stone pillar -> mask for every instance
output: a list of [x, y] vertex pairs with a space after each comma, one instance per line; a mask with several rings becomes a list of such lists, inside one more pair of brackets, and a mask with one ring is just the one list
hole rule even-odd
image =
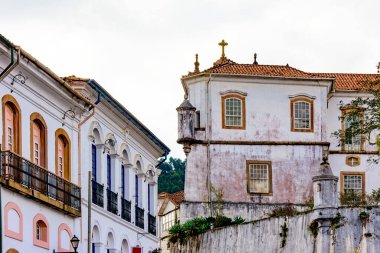
[[313, 177], [313, 181], [314, 203], [314, 209], [325, 208], [335, 208], [338, 206], [338, 202], [337, 187], [338, 177], [334, 176], [330, 167], [329, 163], [327, 162], [327, 158], [324, 158], [322, 164], [321, 162], [320, 169], [318, 175]]
[[328, 253], [330, 252], [331, 236], [330, 229], [331, 231], [331, 224], [330, 220], [324, 219], [318, 221], [319, 225], [318, 231], [318, 235], [316, 241], [316, 253]]
[[99, 242], [97, 243], [93, 243], [93, 245], [94, 253], [101, 253], [101, 249], [103, 244]]

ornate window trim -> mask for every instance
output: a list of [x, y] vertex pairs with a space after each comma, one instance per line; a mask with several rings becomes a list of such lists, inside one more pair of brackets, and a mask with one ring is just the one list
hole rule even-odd
[[[4, 231], [4, 235], [11, 238], [21, 241], [23, 240], [23, 215], [18, 205], [13, 202], [9, 202], [5, 205], [4, 210], [5, 223], [4, 226], [5, 230]], [[9, 211], [12, 210], [13, 210], [18, 214], [19, 218], [19, 231], [18, 233], [9, 229]]]
[[[314, 98], [310, 98], [310, 96], [303, 95], [301, 96], [293, 97], [289, 96], [290, 100], [290, 109], [291, 127], [291, 132], [314, 132]], [[310, 107], [309, 118], [310, 116], [310, 127], [308, 128], [303, 129], [299, 128], [295, 128], [294, 123], [295, 118], [294, 111], [295, 108], [294, 105], [297, 102], [304, 102], [309, 103]]]
[[[8, 104], [11, 106], [15, 113], [14, 118], [15, 129], [18, 129], [18, 131], [14, 131], [14, 140], [15, 140], [14, 144], [15, 146], [13, 150], [16, 154], [22, 155], [22, 128], [21, 113], [21, 109], [16, 99], [12, 96], [8, 94], [2, 97], [2, 115], [3, 133], [2, 142], [4, 145], [6, 140], [5, 127], [5, 105]], [[2, 146], [5, 147], [5, 145]]]
[[[229, 93], [225, 95], [224, 94], [221, 98], [222, 102], [222, 128], [225, 129], [242, 129], [242, 130], [246, 129], [246, 111], [245, 100], [245, 96], [241, 95], [237, 93]], [[226, 100], [230, 98], [235, 98], [240, 100], [241, 102], [241, 125], [239, 126], [232, 126], [226, 125], [226, 110], [225, 108], [226, 104]]]
[[[362, 108], [346, 107], [341, 107], [341, 131], [341, 149], [344, 151], [357, 151], [354, 149], [349, 149], [346, 147], [345, 140], [345, 115], [352, 111], [359, 111], [360, 115], [361, 124], [363, 127], [364, 119], [364, 113]], [[360, 138], [359, 151], [364, 151], [365, 136], [362, 135], [358, 137]]]

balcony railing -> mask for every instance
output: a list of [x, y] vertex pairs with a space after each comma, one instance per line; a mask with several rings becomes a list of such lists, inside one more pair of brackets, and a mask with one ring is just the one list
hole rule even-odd
[[135, 224], [136, 226], [141, 228], [144, 229], [144, 209], [141, 208], [137, 206], [135, 206]]
[[148, 232], [154, 235], [156, 235], [156, 217], [148, 213]]
[[[64, 208], [68, 207], [80, 212], [74, 215], [80, 215], [81, 203], [80, 201], [81, 197], [81, 191], [79, 187], [47, 170], [33, 163], [10, 151], [1, 151], [1, 170], [0, 174], [2, 183], [15, 190], [23, 191], [23, 193], [39, 199], [43, 202], [53, 205], [58, 208], [62, 208], [61, 204], [53, 204], [46, 197], [36, 197], [37, 195], [28, 189], [36, 191], [49, 198], [61, 202], [65, 205]], [[19, 187], [11, 183], [12, 181], [24, 187]]]
[[107, 189], [107, 210], [112, 213], [117, 214], [118, 214], [118, 195], [119, 194], [115, 193], [109, 189]]
[[93, 203], [101, 207], [104, 207], [104, 186], [100, 184], [93, 180], [92, 181], [92, 203]]
[[122, 207], [121, 211], [121, 215], [122, 219], [127, 220], [125, 221], [131, 222], [131, 202], [123, 198], [121, 198], [121, 207]]

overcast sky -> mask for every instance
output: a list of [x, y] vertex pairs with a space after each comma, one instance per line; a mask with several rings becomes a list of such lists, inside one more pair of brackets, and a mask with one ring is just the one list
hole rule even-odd
[[104, 87], [163, 141], [170, 147], [172, 156], [184, 158], [182, 147], [176, 143], [177, 135], [177, 114], [175, 109], [183, 101], [183, 92], [180, 81], [180, 76], [193, 69], [194, 54], [199, 53], [200, 69], [209, 68], [220, 56], [219, 40], [225, 39], [229, 44], [226, 50], [226, 56], [237, 63], [252, 63], [254, 51], [258, 53], [258, 64], [288, 65], [305, 71], [316, 72], [354, 72], [375, 73], [377, 64], [380, 60], [380, 1], [350, 0], [339, 1], [327, 0], [312, 1], [234, 0], [159, 0], [152, 1], [102, 0], [0, 0], [0, 33], [23, 48], [61, 76], [73, 75], [93, 78]]

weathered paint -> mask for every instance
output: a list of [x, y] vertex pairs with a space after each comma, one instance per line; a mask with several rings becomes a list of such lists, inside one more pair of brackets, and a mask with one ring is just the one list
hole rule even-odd
[[[308, 253], [344, 253], [348, 252], [369, 253], [375, 253], [380, 252], [380, 245], [379, 241], [380, 233], [380, 208], [374, 208], [370, 210], [365, 208], [341, 208], [333, 209], [333, 213], [340, 213], [341, 218], [337, 227], [333, 229], [330, 222], [327, 222], [328, 228], [320, 227], [315, 240], [307, 229], [311, 222], [319, 217], [319, 211], [293, 217], [264, 219], [254, 222], [222, 228], [212, 230], [191, 239], [183, 246], [177, 246], [173, 248], [173, 253], [217, 253], [221, 252], [240, 253], [276, 253], [280, 252], [287, 253], [299, 252]], [[285, 223], [288, 228], [287, 235], [285, 239], [285, 246], [281, 247], [282, 238], [279, 234], [284, 232], [281, 228]], [[360, 212], [365, 212], [369, 214], [369, 218], [367, 222], [363, 222], [359, 217]]]

